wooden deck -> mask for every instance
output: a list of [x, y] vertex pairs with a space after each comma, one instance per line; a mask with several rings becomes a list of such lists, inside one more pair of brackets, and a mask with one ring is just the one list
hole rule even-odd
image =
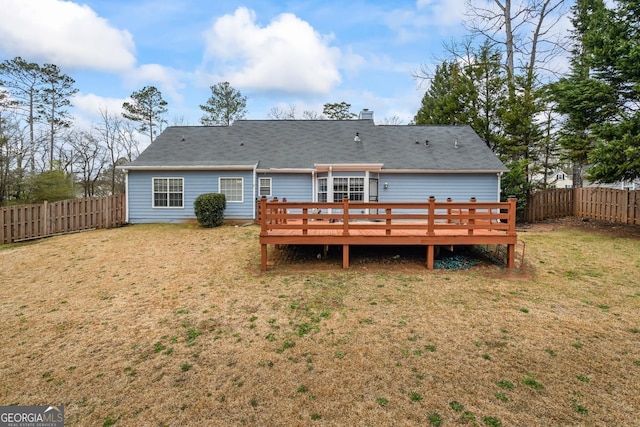
[[421, 245], [426, 247], [426, 268], [434, 269], [435, 246], [446, 246], [488, 244], [507, 244], [507, 268], [513, 268], [515, 263], [516, 226], [516, 199], [511, 199], [507, 202], [493, 203], [477, 202], [473, 199], [469, 202], [438, 202], [433, 198], [423, 203], [398, 203], [350, 202], [347, 198], [341, 203], [287, 202], [263, 198], [259, 201], [260, 239], [262, 256], [261, 267], [263, 271], [267, 269], [267, 245], [343, 245], [343, 268], [349, 268], [349, 245]]

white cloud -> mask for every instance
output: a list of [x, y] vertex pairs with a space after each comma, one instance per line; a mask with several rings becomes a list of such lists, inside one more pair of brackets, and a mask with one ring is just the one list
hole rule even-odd
[[212, 63], [220, 77], [235, 86], [265, 90], [272, 90], [295, 93], [308, 93], [325, 94], [342, 81], [338, 66], [342, 56], [338, 48], [330, 46], [331, 38], [318, 34], [310, 24], [289, 13], [281, 14], [266, 26], [262, 27], [257, 24], [255, 13], [247, 8], [239, 7], [233, 15], [226, 15], [218, 19], [214, 23], [204, 34], [206, 43], [205, 64]]
[[126, 77], [127, 85], [138, 90], [145, 86], [156, 86], [160, 91], [165, 99], [169, 97], [173, 100], [180, 103], [184, 100], [179, 91], [184, 88], [184, 83], [180, 82], [184, 73], [174, 69], [157, 64], [145, 64], [127, 73]]
[[55, 0], [3, 0], [0, 24], [0, 48], [10, 55], [21, 56], [28, 60], [50, 62], [62, 67], [86, 68], [114, 72], [134, 67], [136, 61], [134, 53], [135, 47], [130, 32], [112, 27], [107, 20], [98, 16], [90, 7], [69, 1]]
[[120, 115], [122, 112], [122, 104], [127, 100], [123, 98], [114, 98], [104, 97], [91, 93], [86, 94], [78, 93], [73, 98], [74, 110], [83, 117], [94, 120], [101, 118], [101, 111], [105, 111], [112, 115]]
[[462, 30], [466, 12], [465, 0], [417, 0], [414, 9], [396, 9], [385, 14], [383, 19], [386, 24], [396, 35], [396, 42], [403, 43], [439, 39], [443, 37], [452, 37]]
[[123, 98], [114, 98], [104, 97], [91, 93], [84, 94], [80, 92], [75, 95], [72, 100], [73, 105], [74, 129], [89, 131], [95, 124], [102, 122], [101, 111], [106, 111], [110, 115], [121, 116], [122, 108], [122, 104], [127, 100]]
[[456, 25], [460, 25], [464, 18], [467, 8], [465, 0], [417, 0], [417, 7], [419, 11], [427, 11], [433, 19], [432, 23], [442, 27]]

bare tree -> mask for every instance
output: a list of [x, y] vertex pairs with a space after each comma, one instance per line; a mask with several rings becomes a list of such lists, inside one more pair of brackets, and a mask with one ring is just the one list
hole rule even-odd
[[521, 0], [515, 6], [511, 0], [494, 0], [486, 6], [480, 5], [488, 3], [466, 0], [468, 19], [465, 24], [471, 33], [490, 40], [492, 44], [503, 46], [505, 54], [505, 65], [508, 81], [512, 87], [516, 87], [515, 80], [518, 74], [533, 78], [537, 70], [542, 69], [548, 70], [547, 66], [552, 58], [562, 51], [561, 35], [552, 31], [565, 12], [565, 2], [561, 0]]
[[395, 115], [390, 117], [385, 117], [380, 124], [381, 125], [389, 126], [394, 125], [402, 125], [404, 121], [397, 116]]
[[287, 109], [283, 109], [279, 107], [272, 107], [269, 111], [267, 115], [269, 119], [274, 120], [296, 120], [296, 108], [294, 104], [290, 104]]
[[315, 111], [311, 110], [304, 110], [299, 118], [297, 115], [296, 106], [291, 103], [286, 110], [279, 107], [272, 107], [267, 114], [269, 119], [274, 120], [324, 120], [327, 118], [325, 116]]
[[171, 126], [189, 126], [189, 122], [187, 118], [183, 115], [179, 115], [181, 116], [174, 116], [172, 120], [171, 121]]
[[302, 119], [305, 120], [325, 120], [326, 118], [325, 116], [315, 111], [311, 110], [304, 110], [302, 115]]
[[6, 200], [20, 194], [21, 184], [24, 177], [22, 166], [25, 153], [25, 141], [22, 137], [16, 110], [17, 103], [11, 99], [8, 92], [0, 89], [0, 206], [2, 206]]
[[103, 170], [108, 163], [108, 154], [106, 149], [100, 143], [96, 136], [89, 132], [70, 132], [68, 142], [73, 152], [72, 157], [75, 174], [80, 176], [79, 180], [83, 190], [83, 197], [92, 197], [100, 193], [96, 184], [100, 177]]
[[36, 63], [28, 62], [20, 57], [17, 57], [12, 60], [6, 60], [0, 64], [0, 85], [7, 89], [13, 100], [26, 117], [26, 120], [29, 131], [29, 141], [31, 157], [31, 169], [35, 171], [35, 158], [36, 132], [35, 124], [38, 119], [38, 110], [42, 104], [42, 93], [43, 77], [42, 68]]
[[114, 194], [122, 192], [118, 185], [122, 180], [120, 176], [124, 173], [114, 167], [121, 163], [132, 160], [139, 154], [138, 141], [133, 137], [134, 133], [130, 123], [126, 122], [119, 116], [114, 114], [110, 114], [107, 109], [100, 108], [101, 123], [94, 125], [94, 134], [99, 143], [104, 146], [108, 160], [108, 165], [105, 169], [109, 176], [109, 190], [110, 194]]

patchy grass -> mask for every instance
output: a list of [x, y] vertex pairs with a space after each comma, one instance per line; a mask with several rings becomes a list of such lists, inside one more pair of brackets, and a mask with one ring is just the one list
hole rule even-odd
[[345, 272], [329, 260], [288, 261], [278, 258], [278, 251], [270, 247], [272, 270], [261, 274], [257, 226], [203, 229], [190, 225], [142, 225], [56, 237], [37, 242], [0, 248], [0, 361], [0, 402], [24, 405], [64, 403], [66, 425], [283, 425], [299, 426], [316, 425], [530, 425], [533, 419], [540, 425], [635, 425], [637, 414], [627, 409], [640, 407], [639, 284], [634, 278], [640, 265], [640, 239], [611, 236], [587, 230], [557, 227], [548, 231], [530, 230], [519, 235], [526, 244], [525, 267], [513, 272], [487, 262], [466, 271], [426, 271], [422, 250], [415, 263], [356, 262]]

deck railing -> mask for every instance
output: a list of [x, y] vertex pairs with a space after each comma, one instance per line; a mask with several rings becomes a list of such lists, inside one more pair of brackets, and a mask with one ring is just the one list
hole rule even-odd
[[263, 197], [260, 201], [260, 224], [263, 233], [273, 230], [300, 230], [302, 235], [306, 235], [312, 230], [329, 230], [341, 229], [343, 235], [349, 235], [351, 230], [384, 230], [385, 235], [392, 235], [395, 230], [409, 229], [413, 230], [423, 228], [428, 235], [433, 235], [438, 230], [463, 230], [472, 235], [475, 230], [500, 231], [510, 234], [515, 234], [516, 216], [516, 199], [510, 199], [506, 202], [478, 202], [473, 198], [468, 202], [454, 202], [449, 199], [445, 202], [437, 202], [434, 197], [425, 202], [353, 202], [345, 198], [342, 202], [290, 202], [275, 200], [269, 201]]
[[342, 245], [343, 257], [343, 268], [349, 268], [349, 245], [425, 245], [427, 250], [426, 263], [428, 269], [433, 269], [435, 248], [444, 245], [507, 244], [507, 268], [514, 268], [515, 245], [517, 241], [516, 228], [516, 199], [511, 199], [507, 202], [477, 202], [473, 198], [468, 202], [437, 202], [432, 196], [427, 202], [353, 202], [346, 199], [339, 203], [270, 201], [264, 198], [259, 201], [261, 231], [260, 238], [262, 257], [261, 270], [267, 270], [267, 245], [272, 244], [305, 244]]

